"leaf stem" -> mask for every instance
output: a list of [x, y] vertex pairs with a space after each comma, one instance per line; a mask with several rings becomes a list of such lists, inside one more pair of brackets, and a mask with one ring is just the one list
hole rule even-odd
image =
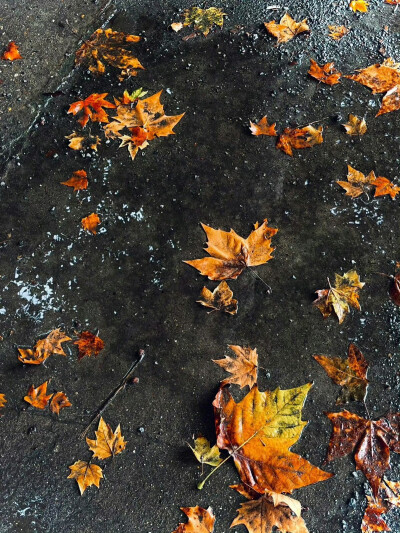
[[267, 294], [271, 294], [272, 292], [272, 288], [258, 275], [255, 271], [250, 268], [249, 269], [250, 273], [252, 274], [254, 278], [259, 280], [264, 284], [267, 289]]

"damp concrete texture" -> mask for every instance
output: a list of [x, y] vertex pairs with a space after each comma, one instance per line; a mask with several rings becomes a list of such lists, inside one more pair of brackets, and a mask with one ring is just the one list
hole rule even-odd
[[[331, 429], [324, 412], [336, 409], [337, 389], [311, 355], [346, 356], [349, 343], [355, 341], [370, 363], [367, 405], [373, 418], [399, 408], [400, 315], [387, 296], [387, 280], [375, 272], [392, 272], [399, 257], [399, 201], [387, 197], [350, 199], [335, 182], [346, 177], [348, 163], [361, 171], [399, 180], [399, 112], [374, 118], [383, 97], [348, 79], [331, 88], [307, 76], [310, 57], [321, 63], [332, 61], [346, 74], [389, 57], [400, 60], [400, 12], [378, 0], [371, 0], [369, 14], [355, 15], [348, 8], [348, 0], [216, 1], [226, 14], [224, 28], [183, 42], [190, 29], [175, 34], [169, 27], [192, 2], [173, 0], [107, 2], [2, 2], [1, 11], [2, 46], [15, 39], [25, 59], [0, 65], [2, 161], [0, 228], [1, 322], [0, 392], [8, 399], [0, 423], [1, 533], [170, 533], [184, 519], [180, 506], [212, 506], [216, 517], [215, 533], [226, 533], [243, 498], [228, 487], [239, 480], [233, 464], [229, 460], [200, 492], [196, 488], [201, 472], [186, 443], [199, 432], [215, 443], [212, 402], [225, 373], [211, 361], [228, 353], [227, 344], [257, 347], [260, 361], [259, 389], [291, 388], [314, 381], [302, 415], [309, 423], [293, 450], [322, 467]], [[168, 115], [186, 113], [172, 136], [155, 140], [131, 162], [127, 149], [103, 139], [97, 153], [70, 150], [65, 137], [80, 126], [66, 111], [70, 103], [97, 91], [114, 96], [142, 87], [152, 94], [163, 89], [162, 101]], [[208, 312], [196, 302], [203, 286], [216, 287], [182, 261], [202, 257], [205, 238], [199, 222], [246, 236], [264, 217], [276, 228], [274, 259], [255, 272], [273, 289], [271, 293], [248, 271], [229, 284], [240, 304], [237, 316]], [[294, 492], [305, 508], [303, 515], [311, 533], [359, 532], [365, 497], [365, 480], [350, 456], [324, 466], [335, 478]], [[113, 428], [120, 423], [128, 448], [114, 459], [102, 463], [105, 479], [80, 496], [76, 482], [67, 478], [70, 465], [91, 455], [80, 434], [92, 415], [127, 370], [141, 348], [147, 353], [136, 373], [140, 382], [129, 385], [105, 412], [105, 419]], [[143, 37], [132, 49], [146, 69], [122, 83], [111, 67], [101, 79], [73, 66], [74, 50], [102, 25]], [[18, 362], [16, 346], [28, 346], [57, 326], [75, 338], [75, 331], [98, 331], [106, 346], [97, 358], [77, 360], [76, 345], [67, 344], [67, 357], [55, 355], [37, 367]], [[334, 318], [324, 320], [312, 303], [315, 290], [327, 287], [327, 277], [355, 268], [366, 285], [361, 292], [362, 312], [352, 311], [341, 326]], [[317, 122], [324, 126], [324, 143], [290, 157], [275, 149], [275, 139], [250, 136], [249, 123], [265, 115], [281, 129]], [[36, 386], [49, 379], [49, 391], [65, 391], [73, 405], [57, 416], [27, 406], [23, 399], [31, 383]], [[274, 38], [266, 33], [263, 22], [279, 19], [287, 11], [297, 20], [307, 18], [312, 31], [278, 47]], [[351, 113], [367, 118], [368, 132], [361, 138], [347, 136], [341, 125]], [[59, 184], [80, 168], [88, 172], [89, 188], [77, 194]], [[94, 211], [102, 219], [97, 236], [83, 232], [79, 221]], [[351, 32], [338, 43], [328, 37], [328, 23], [351, 27]], [[393, 454], [389, 479], [400, 479], [399, 458]], [[354, 402], [348, 409], [365, 416], [364, 408]], [[388, 522], [396, 532], [399, 517], [394, 512]], [[86, 129], [102, 136], [98, 123]], [[244, 525], [231, 530], [245, 532]]]

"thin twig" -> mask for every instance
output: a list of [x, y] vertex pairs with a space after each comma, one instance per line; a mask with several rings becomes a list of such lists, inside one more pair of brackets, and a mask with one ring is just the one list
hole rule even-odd
[[143, 360], [145, 356], [145, 352], [142, 348], [139, 352], [139, 357], [132, 364], [128, 370], [123, 377], [120, 383], [109, 395], [102, 403], [98, 409], [93, 416], [90, 422], [83, 432], [79, 436], [84, 439], [90, 428], [102, 415], [107, 408], [112, 402], [119, 393], [120, 391], [124, 389], [128, 382], [132, 377], [132, 373], [136, 368]]

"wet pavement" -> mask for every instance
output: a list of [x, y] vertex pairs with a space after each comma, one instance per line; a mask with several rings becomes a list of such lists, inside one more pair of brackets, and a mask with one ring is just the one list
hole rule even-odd
[[[400, 11], [372, 0], [368, 15], [353, 15], [345, 1], [332, 2], [287, 0], [284, 5], [296, 21], [308, 17], [311, 31], [278, 48], [261, 23], [282, 17], [286, 9], [270, 10], [267, 1], [231, 1], [216, 5], [228, 13], [223, 29], [186, 41], [168, 28], [190, 2], [127, 2], [108, 7], [93, 2], [88, 23], [64, 43], [53, 44], [58, 63], [50, 89], [45, 91], [47, 74], [30, 75], [33, 95], [30, 103], [16, 76], [20, 107], [31, 105], [39, 115], [27, 134], [30, 121], [14, 119], [8, 101], [2, 100], [8, 143], [3, 162], [0, 223], [1, 325], [0, 391], [9, 401], [0, 422], [0, 463], [3, 492], [0, 532], [137, 533], [170, 533], [183, 519], [179, 506], [212, 506], [217, 517], [215, 533], [226, 533], [243, 498], [228, 487], [239, 480], [233, 464], [226, 464], [201, 492], [195, 488], [201, 472], [185, 442], [199, 432], [215, 442], [211, 402], [225, 373], [210, 361], [227, 354], [228, 343], [257, 347], [260, 360], [259, 389], [290, 388], [314, 381], [302, 418], [310, 421], [294, 451], [322, 467], [331, 427], [323, 412], [336, 409], [337, 388], [313, 359], [313, 353], [346, 357], [349, 342], [355, 342], [370, 362], [368, 408], [373, 417], [399, 408], [400, 315], [387, 296], [387, 282], [375, 272], [392, 272], [399, 257], [399, 201], [388, 197], [351, 200], [335, 182], [346, 177], [347, 165], [397, 181], [399, 174], [399, 112], [374, 118], [382, 97], [348, 79], [333, 87], [324, 86], [307, 76], [310, 57], [321, 63], [334, 60], [339, 71], [349, 73], [390, 56], [399, 60]], [[127, 150], [103, 139], [97, 153], [70, 151], [65, 136], [78, 128], [75, 118], [66, 113], [70, 103], [97, 91], [117, 96], [140, 87], [152, 94], [163, 89], [162, 99], [167, 115], [186, 114], [175, 128], [176, 135], [154, 141], [131, 162]], [[202, 286], [215, 287], [181, 261], [201, 257], [205, 238], [199, 222], [247, 236], [255, 222], [266, 218], [278, 229], [274, 259], [256, 271], [272, 287], [272, 294], [247, 271], [230, 284], [240, 305], [237, 316], [208, 312], [196, 303]], [[304, 518], [311, 533], [359, 532], [364, 502], [364, 479], [349, 456], [325, 466], [336, 477], [294, 493], [306, 509]], [[107, 410], [104, 418], [114, 428], [119, 422], [128, 445], [124, 452], [105, 464], [100, 490], [90, 487], [81, 498], [75, 481], [67, 479], [70, 464], [91, 457], [80, 434], [95, 409], [120, 380], [142, 347], [147, 354], [137, 373], [140, 382], [128, 386]], [[121, 83], [115, 70], [98, 79], [81, 69], [72, 70], [72, 55], [62, 56], [104, 23], [112, 12], [108, 27], [144, 37], [133, 49], [146, 70]], [[54, 355], [42, 366], [24, 366], [18, 361], [16, 346], [29, 345], [57, 326], [71, 335], [84, 329], [98, 331], [106, 346], [97, 358], [77, 359], [76, 347], [69, 343], [68, 357]], [[341, 326], [334, 318], [324, 320], [311, 303], [316, 289], [326, 288], [326, 278], [355, 268], [366, 285], [361, 292], [362, 312], [352, 312]], [[324, 126], [324, 144], [295, 153], [293, 159], [277, 150], [273, 138], [250, 136], [248, 125], [266, 114], [280, 129], [318, 122]], [[26, 406], [23, 398], [32, 382], [36, 386], [50, 378], [49, 391], [64, 390], [73, 404], [57, 417]], [[366, 117], [369, 132], [361, 138], [348, 137], [341, 126], [350, 113]], [[88, 172], [89, 188], [77, 194], [59, 184], [80, 168]], [[14, 75], [27, 67], [23, 61], [1, 66], [1, 75], [12, 100]], [[94, 211], [102, 220], [97, 236], [84, 233], [79, 221]], [[343, 24], [352, 30], [340, 43], [328, 38], [327, 24]], [[21, 41], [24, 56], [31, 57], [29, 40], [8, 28], [6, 37]], [[37, 31], [33, 48], [44, 48], [46, 21], [43, 14], [42, 32]], [[389, 479], [400, 479], [399, 458], [394, 456]], [[348, 408], [364, 416], [363, 408], [352, 403]], [[97, 123], [87, 127], [94, 135], [101, 131]], [[396, 532], [396, 514], [389, 523]], [[245, 532], [243, 525], [231, 531]]]

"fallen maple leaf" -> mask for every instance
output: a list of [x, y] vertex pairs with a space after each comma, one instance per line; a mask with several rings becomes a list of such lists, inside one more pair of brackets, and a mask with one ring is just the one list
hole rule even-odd
[[120, 425], [117, 426], [117, 427], [114, 433], [110, 427], [101, 416], [99, 423], [98, 430], [95, 431], [96, 439], [92, 439], [86, 438], [86, 441], [91, 451], [94, 453], [93, 458], [104, 459], [115, 456], [122, 452], [125, 448], [127, 443], [122, 436]]
[[47, 389], [48, 381], [46, 381], [36, 388], [32, 385], [31, 385], [26, 396], [23, 398], [26, 402], [39, 409], [45, 409], [49, 401], [53, 394], [47, 395]]
[[364, 0], [352, 0], [349, 5], [350, 9], [354, 11], [355, 12], [362, 12], [364, 13], [368, 12], [368, 7], [369, 3]]
[[194, 507], [182, 507], [181, 509], [184, 514], [188, 517], [188, 522], [184, 524], [185, 523], [180, 523], [177, 529], [172, 533], [212, 533], [214, 530], [215, 517], [211, 508], [205, 509], [198, 506]]
[[290, 493], [294, 490], [329, 478], [333, 475], [323, 471], [289, 449], [297, 442], [307, 422], [301, 421], [301, 411], [308, 392], [312, 385], [307, 384], [303, 386], [288, 390], [277, 389], [273, 391], [260, 392], [256, 384], [238, 404], [234, 401], [227, 387], [221, 387], [213, 403], [214, 407], [217, 438], [217, 444], [220, 449], [227, 449], [233, 458], [242, 482], [261, 494], [267, 490], [279, 493]]
[[80, 490], [81, 496], [89, 486], [94, 485], [99, 488], [100, 483], [100, 479], [103, 478], [102, 470], [100, 466], [93, 464], [89, 462], [78, 460], [73, 465], [69, 466], [71, 472], [67, 479], [76, 479]]
[[329, 357], [322, 355], [314, 355], [315, 359], [324, 369], [328, 375], [334, 382], [342, 387], [342, 389], [337, 399], [336, 404], [343, 404], [352, 401], [364, 401], [367, 393], [368, 382], [367, 378], [368, 364], [360, 350], [354, 344], [350, 344], [348, 351], [348, 358], [344, 359], [337, 357]]
[[116, 105], [110, 102], [108, 102], [105, 98], [109, 93], [92, 93], [90, 96], [83, 100], [77, 101], [71, 104], [68, 110], [68, 114], [72, 113], [74, 116], [82, 111], [83, 111], [83, 115], [78, 121], [84, 129], [89, 119], [94, 122], [108, 123], [109, 121], [107, 113], [103, 108], [116, 108]]
[[367, 494], [367, 504], [362, 522], [361, 531], [364, 533], [370, 533], [378, 531], [391, 531], [384, 519], [383, 520], [382, 515], [387, 513], [395, 507], [400, 508], [400, 482], [392, 481], [383, 478], [379, 488], [378, 495], [377, 497], [372, 497]]
[[222, 28], [224, 22], [223, 18], [226, 14], [220, 9], [215, 7], [211, 7], [207, 9], [203, 9], [198, 7], [193, 7], [184, 11], [184, 18], [183, 26], [189, 26], [193, 24], [195, 30], [202, 32], [204, 36], [207, 36], [214, 24]]
[[88, 183], [87, 174], [85, 170], [78, 170], [74, 172], [73, 173], [72, 177], [67, 180], [68, 181], [61, 182], [61, 184], [74, 188], [74, 192], [81, 190], [87, 189]]
[[288, 14], [286, 13], [281, 19], [279, 23], [276, 23], [274, 20], [270, 22], [264, 24], [268, 32], [274, 36], [278, 38], [277, 44], [279, 44], [290, 41], [292, 39], [296, 36], [303, 32], [308, 32], [310, 29], [307, 23], [307, 18], [298, 23]]
[[216, 467], [222, 462], [219, 449], [217, 445], [212, 446], [211, 448], [209, 440], [204, 437], [200, 436], [194, 440], [194, 447], [188, 444], [193, 453], [202, 466], [205, 464]]
[[201, 299], [196, 301], [206, 307], [210, 308], [214, 311], [223, 311], [232, 315], [234, 315], [237, 313], [238, 303], [236, 299], [233, 299], [233, 293], [226, 282], [227, 281], [223, 281], [211, 292], [208, 288], [204, 287], [203, 288], [200, 295]]
[[257, 266], [265, 263], [272, 259], [272, 253], [274, 249], [271, 246], [271, 238], [276, 234], [278, 230], [273, 228], [269, 228], [267, 219], [265, 219], [262, 225], [251, 232], [247, 239], [240, 237], [232, 228], [229, 233], [222, 230], [216, 230], [204, 224], [201, 225], [208, 238], [206, 251], [211, 257], [187, 261], [184, 262], [195, 268], [203, 275], [207, 276], [211, 280], [236, 279], [243, 271], [246, 267]]
[[171, 23], [170, 28], [175, 32], [179, 32], [183, 27], [183, 23], [179, 22], [174, 22], [176, 23]]
[[364, 193], [368, 196], [368, 193], [371, 189], [376, 179], [375, 173], [372, 171], [366, 176], [361, 172], [348, 165], [348, 170], [347, 181], [336, 181], [340, 186], [346, 190], [346, 195], [355, 198], [359, 196]]
[[346, 410], [338, 413], [326, 413], [332, 423], [333, 430], [328, 449], [327, 461], [331, 461], [337, 458], [345, 456], [354, 451], [357, 470], [361, 470], [367, 478], [375, 497], [378, 495], [379, 487], [384, 474], [390, 467], [390, 451], [400, 453], [400, 413], [390, 413], [376, 421], [368, 420]]
[[385, 195], [390, 195], [393, 201], [396, 196], [400, 191], [400, 187], [396, 186], [385, 177], [378, 176], [374, 181], [373, 184], [376, 188], [375, 192], [374, 197], [377, 197]]
[[348, 34], [350, 30], [344, 26], [342, 24], [341, 26], [337, 25], [328, 25], [329, 32], [329, 36], [333, 39], [338, 41], [342, 39], [344, 36]]
[[78, 346], [78, 350], [79, 354], [78, 357], [79, 360], [86, 356], [90, 357], [92, 356], [97, 357], [100, 352], [104, 347], [104, 341], [100, 338], [94, 334], [88, 331], [84, 331], [80, 333], [80, 338], [73, 343]]
[[400, 0], [385, 0], [386, 5], [387, 4], [394, 5], [400, 5]]
[[348, 122], [343, 125], [348, 135], [364, 135], [367, 130], [367, 125], [365, 119], [356, 116], [352, 114], [349, 114]]
[[61, 344], [72, 339], [58, 328], [49, 333], [46, 338], [37, 341], [33, 349], [18, 348], [19, 353], [18, 358], [20, 361], [26, 364], [40, 364], [53, 354], [57, 354], [67, 356]]
[[322, 131], [323, 133], [323, 127], [321, 126], [317, 129], [310, 125], [302, 128], [285, 128], [284, 132], [279, 137], [276, 146], [276, 148], [281, 150], [288, 155], [293, 156], [293, 149], [302, 149], [309, 148], [317, 144], [321, 144], [323, 141]]
[[7, 402], [5, 395], [6, 394], [0, 394], [0, 409], [5, 407], [5, 405]]
[[375, 117], [400, 109], [400, 90], [399, 85], [395, 85], [393, 88], [389, 89], [383, 98], [381, 103], [381, 107]]
[[337, 71], [334, 67], [334, 62], [327, 63], [320, 67], [314, 59], [309, 59], [311, 64], [309, 69], [308, 74], [316, 79], [321, 82], [331, 86], [339, 83], [342, 74]]
[[257, 350], [249, 347], [244, 347], [233, 345], [229, 345], [229, 347], [235, 354], [236, 358], [234, 358], [227, 356], [223, 359], [212, 361], [231, 374], [233, 375], [225, 379], [221, 382], [222, 385], [231, 384], [235, 384], [239, 385], [241, 389], [248, 385], [250, 390], [257, 381], [258, 359]]
[[58, 415], [59, 415], [60, 410], [66, 407], [68, 407], [72, 405], [68, 398], [67, 397], [64, 392], [58, 392], [53, 395], [53, 396], [50, 403], [50, 410], [54, 413]]
[[93, 234], [97, 234], [96, 228], [101, 222], [100, 218], [99, 218], [98, 214], [94, 213], [93, 213], [85, 217], [81, 220], [81, 222], [83, 229]]
[[114, 97], [114, 99], [116, 106], [123, 105], [131, 105], [135, 103], [136, 104], [139, 99], [144, 97], [148, 92], [149, 91], [145, 91], [141, 88], [137, 89], [131, 93], [130, 94], [128, 90], [125, 90], [121, 99], [118, 99]]
[[109, 28], [105, 30], [101, 29], [96, 30], [88, 40], [82, 44], [76, 53], [75, 65], [88, 65], [88, 69], [92, 74], [101, 75], [105, 73], [107, 64], [122, 71], [121, 76], [136, 76], [138, 69], [144, 69], [138, 59], [134, 57], [131, 51], [124, 47], [128, 44], [137, 43], [141, 38], [137, 36], [115, 31]]
[[99, 137], [91, 134], [81, 135], [77, 134], [74, 130], [74, 132], [65, 138], [69, 140], [69, 147], [74, 150], [79, 150], [83, 151], [91, 149], [97, 152], [97, 148], [101, 141]]
[[15, 42], [11, 41], [4, 52], [1, 57], [2, 60], [14, 61], [15, 60], [22, 59], [22, 57], [19, 52], [18, 48]]
[[273, 136], [277, 136], [276, 127], [276, 123], [269, 125], [268, 121], [266, 116], [264, 116], [257, 124], [250, 121], [250, 130], [252, 134], [253, 135], [257, 136], [262, 135]]
[[316, 291], [318, 297], [313, 303], [320, 311], [325, 319], [335, 312], [340, 325], [343, 321], [350, 310], [350, 306], [358, 310], [361, 309], [359, 302], [359, 289], [362, 289], [365, 283], [360, 281], [360, 278], [355, 270], [350, 270], [342, 276], [335, 273], [335, 286], [328, 289], [320, 290]]
[[374, 94], [380, 93], [388, 91], [398, 84], [400, 83], [400, 64], [395, 62], [392, 58], [388, 58], [381, 64], [374, 64], [364, 69], [358, 70], [357, 74], [347, 75], [344, 77], [355, 81], [371, 89]]

